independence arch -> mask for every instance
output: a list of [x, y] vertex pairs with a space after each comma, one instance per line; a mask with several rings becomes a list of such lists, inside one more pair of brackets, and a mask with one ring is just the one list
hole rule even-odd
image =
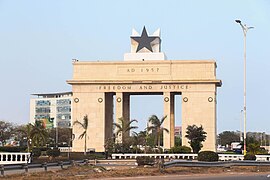
[[[100, 62], [89, 62], [73, 61], [73, 79], [66, 81], [72, 85], [72, 89], [74, 101], [72, 109], [72, 114], [73, 120], [82, 120], [87, 113], [89, 120], [89, 127], [87, 131], [87, 149], [94, 149], [98, 152], [103, 152], [106, 139], [111, 138], [113, 134], [113, 97], [115, 94], [115, 112], [116, 120], [122, 116], [125, 120], [130, 120], [130, 95], [153, 94], [163, 94], [164, 115], [168, 116], [164, 123], [164, 127], [170, 130], [170, 134], [164, 133], [164, 148], [168, 149], [174, 146], [174, 126], [175, 122], [174, 115], [174, 95], [178, 94], [182, 94], [182, 145], [189, 145], [184, 133], [188, 125], [202, 125], [207, 133], [206, 141], [203, 144], [203, 150], [216, 150], [216, 103], [217, 87], [221, 87], [221, 80], [216, 79], [216, 62], [213, 60], [152, 60], [150, 61], [134, 61]], [[84, 151], [84, 140], [77, 137], [82, 133], [82, 129], [78, 126], [73, 126], [73, 132], [75, 136], [73, 143], [73, 151]]]

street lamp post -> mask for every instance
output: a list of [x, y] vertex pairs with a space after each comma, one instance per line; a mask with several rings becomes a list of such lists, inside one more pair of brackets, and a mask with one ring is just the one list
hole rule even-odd
[[243, 140], [242, 133], [242, 128], [243, 114], [243, 110], [241, 110], [240, 113], [240, 144]]
[[255, 27], [248, 27], [245, 23], [244, 26], [241, 22], [241, 20], [235, 20], [236, 23], [240, 24], [241, 27], [243, 31], [244, 37], [244, 105], [243, 109], [244, 115], [244, 155], [246, 155], [246, 35], [248, 30], [253, 28]]

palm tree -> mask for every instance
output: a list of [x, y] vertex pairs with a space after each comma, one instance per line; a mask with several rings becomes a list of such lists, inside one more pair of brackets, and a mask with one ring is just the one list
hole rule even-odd
[[162, 134], [163, 136], [163, 131], [166, 131], [164, 132], [169, 133], [169, 130], [168, 129], [163, 127], [163, 124], [165, 120], [168, 117], [166, 116], [165, 116], [160, 119], [155, 115], [153, 115], [149, 118], [148, 122], [151, 124], [147, 129], [148, 131], [152, 131], [156, 134], [157, 140], [158, 148], [160, 148], [161, 140]]
[[34, 125], [32, 125], [32, 127], [31, 131], [30, 136], [32, 140], [33, 145], [35, 145], [37, 147], [44, 146], [46, 144], [48, 137], [48, 133], [46, 129], [42, 124], [40, 121], [36, 121]]
[[143, 146], [144, 146], [144, 153], [146, 154], [147, 143], [148, 139], [148, 131], [144, 130], [145, 131], [140, 131], [138, 134], [139, 144]]
[[144, 131], [140, 131], [138, 134], [139, 138], [139, 144], [143, 145], [144, 147], [147, 143], [148, 132], [145, 130]]
[[28, 123], [28, 124], [24, 126], [17, 130], [17, 131], [21, 133], [25, 136], [26, 136], [27, 144], [27, 151], [30, 152], [30, 147], [31, 143], [30, 145], [31, 139], [33, 137], [31, 137], [33, 126], [31, 123]]
[[[122, 141], [122, 148], [123, 148], [125, 144], [125, 140], [129, 135], [130, 130], [135, 129], [136, 129], [139, 127], [130, 125], [134, 122], [138, 122], [138, 121], [134, 119], [128, 122], [123, 119], [124, 118], [119, 118], [119, 123], [113, 123], [113, 124], [116, 129], [116, 134], [117, 136], [123, 138], [121, 139]], [[122, 150], [123, 152], [123, 149]]]
[[206, 134], [207, 134], [203, 129], [202, 125], [199, 127], [198, 127], [195, 125], [189, 125], [187, 128], [186, 134], [185, 137], [189, 139], [189, 140], [188, 144], [189, 143], [194, 153], [198, 153], [201, 149], [203, 147], [202, 142], [206, 140]]
[[136, 155], [138, 151], [139, 139], [139, 134], [137, 132], [133, 132], [132, 135], [132, 140], [131, 138], [132, 142], [133, 150], [135, 147]]
[[84, 130], [80, 136], [77, 138], [82, 139], [84, 137], [85, 142], [84, 143], [84, 155], [86, 155], [86, 149], [87, 145], [86, 147], [87, 132], [89, 122], [88, 117], [86, 114], [83, 119], [83, 123], [77, 120], [72, 124], [75, 125], [77, 124], [81, 126]]
[[249, 153], [255, 155], [259, 153], [261, 149], [260, 150], [260, 145], [257, 143], [250, 143], [249, 145], [248, 143], [247, 149]]

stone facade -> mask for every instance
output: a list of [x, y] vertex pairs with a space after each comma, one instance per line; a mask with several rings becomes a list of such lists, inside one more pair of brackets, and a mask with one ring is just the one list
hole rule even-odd
[[[216, 150], [216, 95], [217, 87], [221, 87], [221, 81], [216, 79], [216, 63], [212, 60], [152, 60], [150, 61], [128, 61], [106, 62], [85, 62], [75, 61], [73, 64], [73, 79], [66, 81], [72, 85], [73, 98], [74, 102], [72, 106], [73, 120], [77, 120], [81, 121], [87, 113], [89, 120], [89, 126], [87, 134], [87, 148], [100, 152], [104, 151], [105, 139], [112, 137], [113, 109], [113, 96], [115, 96], [115, 112], [116, 119], [122, 117], [126, 120], [130, 119], [129, 107], [130, 95], [151, 94], [159, 94], [164, 96], [164, 115], [168, 116], [163, 125], [171, 132], [168, 134], [164, 132], [164, 148], [169, 148], [174, 146], [174, 129], [175, 125], [174, 114], [174, 94], [182, 94], [182, 132], [183, 145], [188, 145], [187, 139], [184, 137], [187, 126], [193, 124], [202, 125], [207, 133], [207, 138], [203, 145], [203, 150]], [[77, 137], [84, 131], [78, 126], [74, 124], [73, 129], [75, 136], [73, 143], [73, 151], [84, 151], [84, 140]]]

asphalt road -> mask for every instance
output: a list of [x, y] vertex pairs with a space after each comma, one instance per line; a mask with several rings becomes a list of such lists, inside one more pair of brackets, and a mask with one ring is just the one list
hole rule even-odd
[[205, 174], [187, 175], [176, 175], [156, 176], [147, 176], [133, 177], [109, 178], [103, 179], [106, 180], [165, 180], [163, 179], [170, 180], [270, 180], [270, 172], [269, 174], [265, 173], [261, 174], [238, 174], [234, 173], [236, 174], [213, 174], [209, 175]]

